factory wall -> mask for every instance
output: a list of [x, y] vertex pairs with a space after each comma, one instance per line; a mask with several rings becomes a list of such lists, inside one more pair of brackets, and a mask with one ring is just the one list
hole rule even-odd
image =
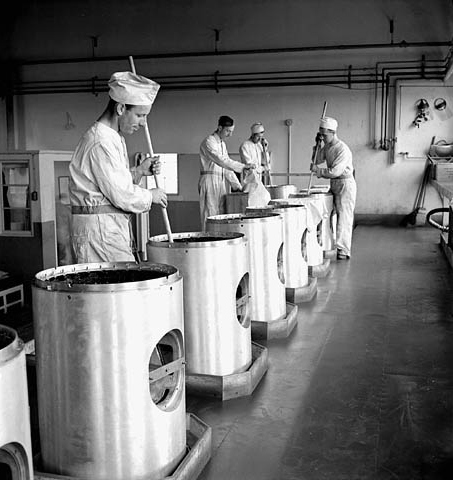
[[[234, 135], [228, 142], [229, 153], [237, 154], [240, 143], [248, 137], [250, 124], [258, 120], [265, 124], [267, 137], [272, 147], [272, 168], [274, 172], [286, 173], [288, 166], [288, 139], [289, 128], [284, 121], [292, 118], [291, 135], [291, 173], [308, 173], [313, 144], [324, 101], [328, 103], [327, 112], [339, 120], [338, 136], [346, 142], [352, 149], [358, 184], [357, 213], [364, 215], [403, 215], [412, 211], [416, 192], [425, 166], [425, 157], [413, 158], [398, 158], [394, 164], [390, 152], [375, 148], [373, 95], [371, 90], [345, 90], [332, 87], [283, 87], [265, 90], [231, 90], [218, 92], [163, 92], [159, 94], [152, 111], [149, 123], [155, 152], [189, 154], [181, 157], [179, 161], [190, 163], [181, 167], [179, 201], [197, 201], [197, 175], [187, 176], [187, 169], [198, 171], [197, 152], [204, 137], [214, 130], [219, 115], [228, 114], [237, 120]], [[102, 113], [107, 95], [71, 94], [62, 96], [51, 95], [25, 96], [20, 98], [21, 109], [20, 148], [70, 150], [74, 148], [81, 134]], [[145, 137], [139, 132], [127, 139], [130, 154], [146, 149]], [[426, 208], [440, 207], [437, 195], [431, 187], [427, 191]], [[422, 125], [419, 134], [426, 137], [426, 153], [433, 133], [429, 125]], [[308, 177], [294, 177], [290, 180], [302, 188], [308, 184]], [[75, 127], [66, 129], [68, 111]], [[286, 177], [274, 177], [275, 183], [287, 183]], [[421, 86], [420, 97], [424, 93]]]
[[[428, 5], [423, 1], [325, 1], [321, 9], [317, 1], [295, 1], [248, 0], [216, 4], [208, 1], [138, 1], [127, 3], [116, 1], [103, 4], [74, 0], [62, 3], [47, 1], [38, 10], [36, 2], [25, 2], [10, 33], [10, 55], [30, 59], [49, 58], [49, 51], [56, 58], [124, 55], [124, 61], [24, 66], [17, 75], [24, 81], [58, 78], [107, 78], [112, 71], [129, 69], [127, 56], [151, 53], [276, 48], [370, 43], [438, 41], [451, 38], [453, 26], [451, 1], [435, 0]], [[358, 185], [357, 214], [364, 217], [404, 215], [412, 211], [417, 189], [424, 171], [425, 157], [393, 159], [393, 153], [379, 149], [380, 90], [370, 83], [350, 87], [321, 85], [291, 87], [247, 88], [175, 91], [163, 90], [159, 93], [149, 120], [155, 152], [184, 154], [179, 159], [186, 162], [180, 173], [199, 169], [196, 157], [201, 140], [215, 128], [218, 115], [227, 114], [236, 119], [236, 131], [228, 143], [230, 153], [238, 153], [239, 143], [248, 137], [250, 124], [258, 120], [263, 122], [273, 151], [273, 172], [284, 172], [288, 170], [289, 132], [291, 136], [291, 172], [308, 173], [312, 147], [323, 105], [327, 101], [327, 114], [336, 117], [340, 124], [338, 135], [350, 146], [353, 153]], [[372, 67], [379, 62], [391, 62], [397, 59], [420, 59], [422, 52], [430, 59], [444, 58], [444, 52], [437, 48], [424, 50], [396, 48], [257, 55], [210, 56], [136, 61], [137, 71], [150, 76], [222, 72], [260, 71], [357, 66]], [[82, 132], [101, 114], [106, 102], [106, 94], [70, 93], [46, 95], [20, 95], [15, 97], [16, 147], [22, 149], [73, 150]], [[180, 195], [173, 199], [179, 210], [186, 212], [192, 225], [196, 225], [197, 179], [197, 174], [181, 175]], [[144, 137], [139, 133], [127, 139], [130, 155], [145, 148]], [[437, 194], [429, 187], [426, 199], [426, 209], [440, 206]], [[303, 188], [308, 182], [308, 177], [295, 177], [291, 180]], [[425, 127], [419, 134], [426, 136], [427, 150], [433, 133]], [[395, 19], [395, 33], [389, 33], [389, 19]], [[276, 183], [286, 183], [286, 177], [276, 177]], [[284, 121], [293, 120], [290, 132]], [[219, 29], [219, 40], [215, 43], [215, 29]], [[7, 142], [2, 134], [0, 141], [4, 146]]]

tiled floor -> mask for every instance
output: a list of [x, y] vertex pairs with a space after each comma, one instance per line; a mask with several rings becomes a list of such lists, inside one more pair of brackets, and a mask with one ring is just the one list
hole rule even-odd
[[319, 280], [317, 298], [309, 304], [299, 304], [298, 326], [288, 339], [268, 342], [270, 369], [251, 397], [221, 402], [191, 397], [187, 398], [187, 409], [201, 418], [213, 428], [213, 454], [210, 462], [199, 478], [203, 480], [332, 480], [453, 479], [453, 275], [438, 245], [439, 233], [431, 228], [389, 228], [377, 226], [360, 226], [355, 229], [353, 259], [334, 262], [328, 277]]
[[[200, 476], [199, 480], [449, 480], [453, 477], [453, 274], [438, 245], [439, 233], [431, 228], [392, 228], [377, 226], [360, 226], [355, 229], [353, 257], [350, 261], [333, 262], [330, 274], [318, 282], [318, 295], [312, 302], [299, 305], [298, 325], [288, 339], [268, 341], [270, 367], [252, 396], [224, 402], [191, 396], [187, 397], [187, 409], [212, 426], [213, 440], [212, 458]], [[32, 423], [36, 423], [36, 412], [32, 408]]]

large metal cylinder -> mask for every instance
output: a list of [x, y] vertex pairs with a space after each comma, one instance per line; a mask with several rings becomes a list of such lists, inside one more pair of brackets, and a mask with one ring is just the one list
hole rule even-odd
[[28, 480], [33, 478], [30, 425], [26, 368], [24, 345], [18, 336], [16, 331], [0, 324], [0, 479]]
[[215, 375], [222, 376], [245, 371], [252, 362], [249, 304], [249, 282], [247, 241], [242, 233], [233, 233], [190, 232], [173, 234], [174, 243], [169, 243], [167, 235], [161, 235], [150, 238], [147, 247], [149, 261], [172, 264], [177, 267], [184, 279], [184, 317], [186, 368], [188, 373]]
[[247, 207], [247, 213], [251, 212], [259, 213], [272, 212], [280, 214], [283, 219], [284, 259], [283, 263], [284, 267], [285, 288], [298, 288], [307, 286], [309, 284], [308, 271], [307, 242], [307, 209], [304, 205], [276, 204], [272, 204], [263, 208]]
[[252, 321], [269, 322], [279, 320], [285, 317], [286, 313], [285, 285], [283, 261], [283, 220], [280, 214], [273, 213], [265, 214], [243, 214], [220, 215], [208, 217], [206, 224], [206, 230], [212, 232], [236, 232], [245, 234], [248, 241], [248, 256], [250, 264], [250, 317]]
[[34, 327], [36, 348], [39, 423], [43, 468], [45, 472], [95, 480], [160, 479], [170, 473], [185, 455], [186, 443], [182, 278], [176, 268], [168, 265], [146, 264], [123, 263], [81, 264], [46, 270], [36, 275], [33, 286]]
[[287, 199], [279, 199], [271, 200], [270, 204], [275, 206], [294, 205], [305, 206], [307, 210], [306, 216], [307, 234], [307, 260], [308, 266], [317, 266], [323, 264], [322, 231], [322, 204], [320, 200], [313, 197], [309, 197], [302, 195], [293, 194]]
[[[333, 194], [330, 192], [314, 188], [310, 190], [310, 197], [319, 198], [322, 203], [322, 211], [323, 215], [321, 228], [322, 244], [323, 251], [329, 251], [335, 249], [335, 237], [334, 233], [335, 227], [335, 220], [336, 218], [334, 209]], [[301, 190], [301, 194], [307, 194], [308, 190]]]
[[294, 185], [289, 184], [287, 185], [266, 185], [266, 189], [267, 189], [271, 196], [271, 199], [281, 199], [288, 198], [290, 194], [297, 194], [297, 187]]

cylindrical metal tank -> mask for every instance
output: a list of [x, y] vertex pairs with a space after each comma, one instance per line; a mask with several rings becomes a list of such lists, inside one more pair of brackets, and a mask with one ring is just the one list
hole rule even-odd
[[267, 189], [271, 196], [271, 199], [279, 199], [288, 198], [290, 194], [297, 194], [297, 187], [294, 185], [289, 184], [287, 185], [266, 185], [266, 189]]
[[[335, 250], [335, 239], [334, 235], [335, 223], [335, 215], [333, 197], [333, 193], [320, 189], [312, 188], [310, 191], [310, 197], [318, 198], [322, 201], [323, 207], [322, 232], [322, 245], [323, 251]], [[308, 192], [308, 188], [299, 192], [306, 195]]]
[[24, 345], [18, 336], [16, 331], [0, 324], [0, 478], [4, 479], [21, 480], [33, 479], [33, 473], [30, 426], [27, 379]]
[[302, 205], [306, 207], [307, 211], [306, 215], [307, 235], [307, 260], [308, 266], [317, 266], [323, 264], [322, 231], [322, 201], [313, 197], [309, 197], [301, 195], [292, 195], [287, 199], [279, 199], [271, 200], [269, 204], [278, 206], [289, 205]]
[[147, 253], [150, 261], [171, 264], [177, 267], [184, 279], [184, 312], [186, 369], [189, 374], [202, 374], [223, 376], [242, 372], [248, 369], [252, 361], [249, 304], [249, 282], [247, 241], [243, 233], [235, 233], [190, 232], [173, 234], [173, 243], [169, 243], [167, 235], [154, 236], [149, 239], [147, 246]]
[[244, 192], [233, 192], [226, 195], [226, 214], [237, 213], [245, 213], [246, 208], [248, 204], [248, 193]]
[[212, 232], [236, 232], [245, 234], [248, 241], [248, 256], [250, 263], [250, 317], [252, 321], [269, 322], [279, 320], [285, 317], [286, 313], [285, 285], [283, 261], [283, 220], [280, 214], [273, 213], [265, 214], [243, 214], [220, 215], [208, 217], [206, 224], [206, 230]]
[[96, 480], [160, 479], [173, 471], [185, 454], [186, 444], [182, 277], [175, 267], [167, 265], [120, 263], [80, 264], [42, 271], [35, 276], [33, 287], [33, 304], [42, 467], [44, 472]]
[[283, 264], [284, 266], [285, 288], [298, 288], [307, 286], [309, 284], [308, 271], [307, 242], [307, 208], [303, 205], [277, 204], [273, 204], [263, 208], [247, 207], [247, 213], [259, 212], [264, 213], [269, 211], [280, 214], [283, 218], [284, 260]]

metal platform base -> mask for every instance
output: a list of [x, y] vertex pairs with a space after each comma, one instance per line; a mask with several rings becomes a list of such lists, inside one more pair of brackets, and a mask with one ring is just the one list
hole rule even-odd
[[308, 302], [312, 300], [316, 296], [317, 292], [317, 277], [308, 277], [309, 284], [303, 287], [293, 288], [286, 288], [286, 301], [293, 303], [299, 303]]
[[[194, 480], [199, 476], [211, 457], [212, 445], [212, 428], [206, 424], [193, 414], [186, 413], [186, 425], [187, 433], [186, 437], [187, 447], [187, 452], [171, 476], [165, 476], [162, 480]], [[59, 475], [41, 472], [37, 469], [34, 473], [34, 480], [82, 480], [77, 477]], [[156, 480], [150, 478], [148, 480]]]
[[191, 394], [216, 397], [223, 401], [239, 397], [251, 395], [268, 368], [268, 349], [256, 343], [252, 342], [252, 363], [246, 372], [221, 376], [201, 374], [190, 374], [186, 373], [186, 392]]
[[330, 270], [330, 259], [325, 259], [323, 263], [319, 265], [314, 266], [310, 266], [308, 267], [308, 271], [309, 275], [315, 277], [319, 278], [323, 278], [326, 277]]
[[326, 259], [335, 260], [337, 257], [337, 250], [335, 249], [331, 249], [333, 250], [325, 250], [323, 253], [324, 258]]
[[251, 321], [252, 339], [256, 340], [263, 339], [267, 340], [277, 338], [284, 338], [288, 337], [296, 325], [297, 323], [297, 316], [298, 308], [295, 304], [287, 302], [286, 305], [286, 315], [284, 318], [269, 322], [261, 321]]

